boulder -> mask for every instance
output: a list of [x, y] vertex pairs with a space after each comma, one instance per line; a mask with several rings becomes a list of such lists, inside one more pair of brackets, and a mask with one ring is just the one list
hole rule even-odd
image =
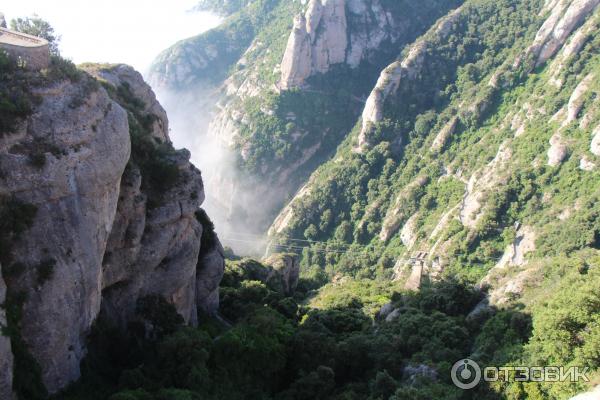
[[558, 133], [552, 136], [549, 142], [551, 146], [547, 152], [548, 160], [548, 165], [554, 167], [559, 166], [564, 161], [568, 154], [568, 149], [562, 138]]
[[267, 282], [277, 288], [281, 288], [283, 293], [288, 296], [292, 295], [294, 293], [297, 286], [300, 273], [300, 267], [298, 257], [293, 254], [275, 254], [265, 260], [265, 264], [271, 267], [271, 270], [266, 279]]
[[586, 157], [585, 156], [580, 159], [580, 161], [579, 168], [584, 171], [592, 171], [595, 169], [596, 165], [596, 164], [591, 161]]

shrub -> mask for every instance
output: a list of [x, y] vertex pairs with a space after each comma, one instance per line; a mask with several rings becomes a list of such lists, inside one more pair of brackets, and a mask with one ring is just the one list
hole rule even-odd
[[166, 301], [162, 296], [156, 295], [148, 295], [137, 300], [136, 309], [136, 314], [151, 325], [151, 335], [157, 338], [173, 333], [183, 324], [184, 320], [177, 312], [174, 306]]
[[207, 214], [201, 207], [195, 214], [197, 221], [201, 224], [203, 229], [201, 238], [200, 259], [207, 253], [215, 248], [217, 243], [217, 239], [214, 225]]
[[13, 241], [18, 240], [24, 232], [32, 226], [37, 212], [37, 207], [20, 201], [15, 198], [4, 198], [0, 197], [0, 263], [4, 266], [9, 265], [11, 257], [10, 252]]

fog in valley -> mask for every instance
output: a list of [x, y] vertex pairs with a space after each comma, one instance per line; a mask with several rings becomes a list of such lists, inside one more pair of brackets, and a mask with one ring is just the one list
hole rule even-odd
[[[123, 63], [131, 65], [143, 74], [147, 81], [152, 85], [148, 72], [151, 63], [159, 53], [180, 40], [200, 34], [218, 25], [223, 18], [207, 12], [194, 11], [197, 0], [180, 0], [153, 3], [151, 8], [139, 0], [123, 2], [112, 0], [100, 3], [85, 3], [69, 0], [60, 0], [51, 3], [38, 0], [25, 0], [1, 5], [0, 10], [9, 19], [37, 15], [50, 22], [61, 38], [60, 47], [61, 55], [78, 64], [86, 62], [103, 63]], [[236, 167], [236, 157], [219, 138], [209, 133], [209, 126], [218, 96], [218, 88], [187, 88], [185, 92], [169, 92], [153, 84], [154, 91], [169, 116], [171, 138], [176, 148], [186, 148], [190, 150], [193, 163], [202, 171], [205, 186], [206, 198], [203, 206], [211, 216], [223, 243], [241, 253], [260, 255], [265, 247], [265, 233], [273, 217], [273, 210], [277, 209], [280, 196], [270, 196], [275, 189], [250, 176], [240, 179], [245, 183], [244, 188], [235, 187]]]
[[219, 93], [219, 88], [196, 87], [185, 92], [173, 92], [160, 88], [155, 88], [158, 98], [169, 116], [170, 136], [176, 148], [187, 148], [191, 153], [192, 162], [201, 170], [205, 187], [206, 198], [203, 207], [211, 217], [223, 244], [235, 250], [239, 255], [263, 255], [268, 243], [266, 232], [276, 212], [281, 206], [280, 199], [286, 197], [285, 188], [276, 187], [253, 176], [242, 175], [236, 167], [238, 155], [211, 128], [211, 121], [218, 107], [216, 103]]

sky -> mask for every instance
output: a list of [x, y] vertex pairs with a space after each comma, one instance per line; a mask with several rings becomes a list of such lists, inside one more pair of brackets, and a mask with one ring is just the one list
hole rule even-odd
[[188, 11], [196, 4], [198, 0], [104, 0], [100, 1], [76, 0], [3, 0], [0, 4], [0, 12], [4, 13], [7, 21], [17, 17], [29, 16], [35, 13], [51, 23], [57, 33], [62, 36], [60, 44], [61, 55], [77, 63], [92, 62], [125, 63], [133, 66], [141, 72], [145, 72], [156, 55], [179, 40], [196, 35], [214, 27], [219, 23], [219, 17], [208, 13]]

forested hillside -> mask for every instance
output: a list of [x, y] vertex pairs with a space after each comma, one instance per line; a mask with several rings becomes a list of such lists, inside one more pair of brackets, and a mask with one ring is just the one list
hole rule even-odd
[[[312, 312], [340, 313], [353, 321], [355, 309], [372, 319], [383, 305], [390, 320], [365, 323], [334, 339], [335, 348], [317, 353], [338, 354], [347, 339], [378, 360], [362, 360], [358, 354], [350, 357], [374, 368], [343, 370], [353, 362], [307, 356], [316, 364], [294, 370], [305, 386], [328, 388], [325, 394], [293, 395], [289, 398], [410, 398], [566, 398], [587, 386], [535, 383], [492, 385], [474, 395], [442, 388], [453, 360], [468, 356], [488, 365], [589, 365], [595, 371], [600, 364], [598, 328], [599, 296], [593, 288], [598, 284], [600, 230], [598, 201], [600, 142], [598, 0], [469, 0], [462, 2], [426, 2], [417, 8], [407, 1], [346, 1], [310, 1], [303, 7], [285, 3], [296, 19], [266, 25], [229, 73], [210, 131], [239, 153], [238, 171], [287, 188], [282, 199], [293, 190], [297, 194], [280, 212], [270, 228], [271, 249], [296, 249], [301, 259], [301, 280], [306, 294], [296, 298], [307, 310], [293, 337], [303, 337], [305, 329], [320, 332], [312, 323]], [[423, 353], [415, 338], [410, 352], [402, 355], [403, 367], [386, 366], [379, 358], [390, 321], [398, 330], [414, 326], [429, 353]], [[460, 343], [436, 335], [455, 328]], [[415, 365], [422, 369], [419, 380], [409, 375]], [[387, 385], [386, 393], [377, 392], [378, 384]], [[345, 329], [338, 326], [329, 332], [337, 335]], [[447, 295], [452, 299], [431, 305]], [[286, 36], [270, 34], [287, 30]], [[380, 344], [369, 348], [371, 339]]]

